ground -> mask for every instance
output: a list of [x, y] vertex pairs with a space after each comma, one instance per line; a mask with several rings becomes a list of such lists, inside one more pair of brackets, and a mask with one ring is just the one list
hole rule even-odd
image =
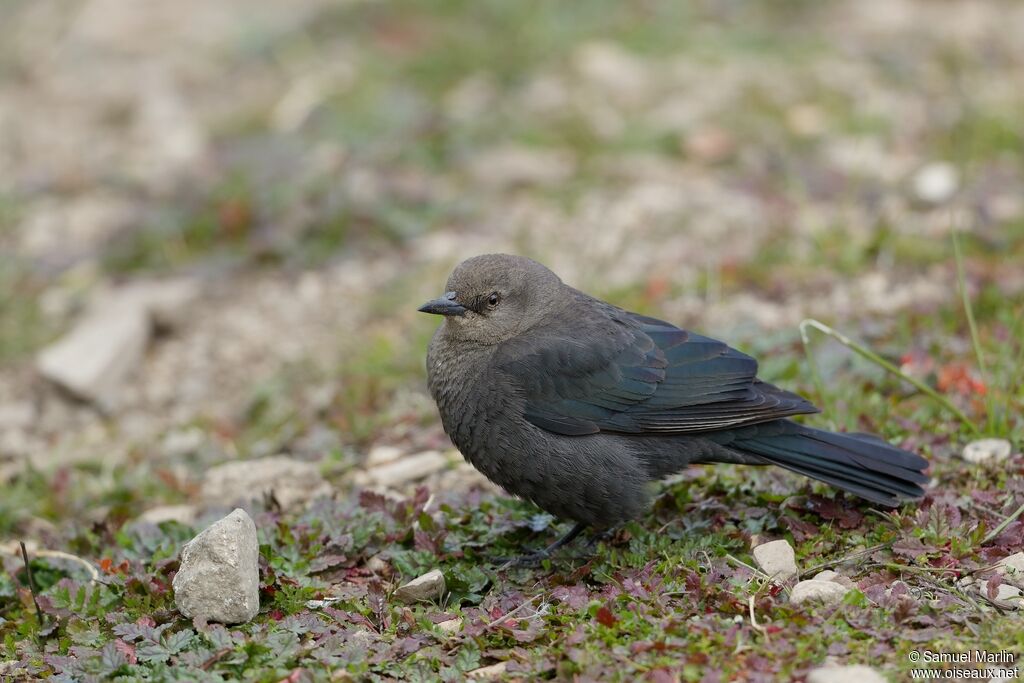
[[[595, 680], [800, 680], [825, 661], [871, 665], [897, 681], [908, 677], [911, 651], [1024, 650], [1020, 613], [995, 604], [995, 561], [1024, 549], [1024, 418], [1024, 40], [1024, 7], [1013, 2], [875, 0], [827, 3], [519, 2], [148, 2], [13, 0], [0, 7], [0, 631], [0, 678], [251, 680], [448, 679], [504, 661], [508, 677]], [[405, 455], [450, 448], [425, 389], [423, 356], [436, 321], [415, 312], [460, 258], [487, 251], [516, 251], [546, 262], [568, 282], [608, 300], [721, 338], [760, 358], [762, 377], [803, 393], [824, 408], [809, 424], [876, 433], [928, 457], [934, 482], [923, 502], [881, 511], [785, 473], [729, 467], [695, 468], [660, 486], [652, 512], [607, 538], [573, 547], [538, 568], [498, 570], [497, 558], [549, 542], [566, 527], [458, 467], [372, 493], [368, 454], [386, 445]], [[182, 544], [225, 511], [201, 498], [208, 471], [217, 464], [279, 454], [315, 464], [334, 492], [305, 506], [250, 505], [261, 541], [261, 612], [251, 624], [228, 628], [193, 623], [176, 613], [170, 588]], [[39, 377], [33, 362], [39, 350], [68, 332], [100, 294], [127, 283], [184, 277], [202, 289], [177, 324], [157, 335], [108, 405], [74, 400]], [[832, 567], [857, 585], [837, 606], [797, 606], [753, 567], [752, 544], [789, 539], [804, 575]], [[808, 355], [798, 325], [819, 318], [936, 392], [939, 400], [812, 329]], [[390, 593], [396, 586], [434, 567], [446, 573], [449, 592], [441, 602], [402, 606]], [[1011, 441], [1006, 460], [971, 463], [958, 457], [967, 443], [984, 435]], [[155, 524], [140, 514], [180, 503], [198, 516]], [[40, 609], [36, 611], [18, 542], [27, 541]], [[964, 585], [975, 576], [993, 591]]]

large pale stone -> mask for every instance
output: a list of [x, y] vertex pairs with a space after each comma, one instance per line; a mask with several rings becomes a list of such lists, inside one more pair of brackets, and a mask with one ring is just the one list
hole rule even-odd
[[366, 470], [360, 478], [360, 483], [385, 487], [394, 487], [424, 478], [447, 467], [449, 459], [439, 451], [426, 451], [418, 454], [406, 456]]
[[189, 280], [169, 280], [165, 281], [143, 281], [104, 291], [97, 295], [80, 321], [68, 334], [39, 353], [37, 367], [41, 375], [81, 399], [104, 405], [115, 403], [118, 386], [141, 362], [155, 326], [170, 327], [181, 323], [187, 313], [188, 305], [198, 294], [198, 284]]
[[795, 553], [791, 545], [785, 540], [776, 540], [756, 546], [752, 552], [755, 561], [761, 570], [779, 582], [785, 582], [797, 576], [798, 570], [795, 559]]
[[850, 589], [842, 584], [832, 581], [824, 581], [815, 579], [798, 582], [793, 588], [790, 595], [790, 602], [795, 605], [807, 602], [816, 602], [824, 604], [833, 604], [839, 602]]
[[507, 672], [508, 662], [504, 661], [498, 663], [478, 668], [465, 673], [467, 677], [476, 680], [488, 680], [504, 676]]
[[411, 603], [436, 600], [441, 598], [444, 594], [446, 589], [446, 582], [443, 573], [439, 570], [435, 569], [397, 588], [393, 596], [398, 600], [405, 603]]
[[997, 564], [996, 570], [1004, 574], [1017, 579], [1024, 580], [1024, 552], [1019, 552], [1001, 559]]
[[67, 335], [42, 351], [37, 360], [37, 367], [41, 375], [83, 400], [101, 403], [111, 403], [118, 386], [141, 361], [151, 333], [151, 325], [148, 312], [139, 302], [125, 299], [117, 303], [92, 311]]
[[871, 667], [860, 665], [829, 665], [812, 670], [807, 677], [807, 683], [887, 683], [886, 677]]
[[331, 488], [323, 478], [316, 465], [284, 456], [273, 456], [251, 460], [229, 462], [215, 467], [207, 471], [201, 490], [202, 499], [209, 504], [242, 505], [258, 500], [271, 493], [284, 510], [291, 509], [317, 497], [330, 494]]
[[226, 517], [216, 522], [191, 540], [182, 550], [181, 565], [172, 583], [177, 607], [184, 616], [229, 624], [249, 622], [259, 611], [258, 541], [254, 522], [244, 510], [236, 509]]

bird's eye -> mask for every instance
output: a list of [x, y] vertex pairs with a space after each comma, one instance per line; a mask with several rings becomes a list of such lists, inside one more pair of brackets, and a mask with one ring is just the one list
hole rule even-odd
[[488, 303], [489, 307], [494, 308], [499, 302], [499, 296], [497, 292], [492, 293], [488, 299]]

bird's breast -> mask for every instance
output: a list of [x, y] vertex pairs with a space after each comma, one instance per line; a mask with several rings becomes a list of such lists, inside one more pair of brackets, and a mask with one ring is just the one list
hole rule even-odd
[[521, 436], [516, 433], [514, 415], [522, 413], [522, 407], [516, 405], [517, 398], [508, 380], [490, 366], [491, 350], [487, 348], [465, 347], [448, 342], [435, 336], [428, 351], [427, 364], [429, 388], [439, 410], [444, 430], [467, 460], [492, 480], [504, 478], [498, 470], [504, 468], [501, 462], [510, 443]]

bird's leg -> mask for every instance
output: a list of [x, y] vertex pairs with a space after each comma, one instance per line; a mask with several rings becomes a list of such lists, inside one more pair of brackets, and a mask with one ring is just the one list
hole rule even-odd
[[542, 550], [537, 551], [507, 560], [498, 569], [505, 569], [514, 566], [526, 566], [538, 563], [550, 557], [555, 551], [571, 542], [587, 528], [587, 524], [577, 523], [570, 531]]
[[601, 542], [611, 541], [616, 535], [625, 525], [624, 523], [619, 523], [599, 531], [594, 532], [587, 541], [588, 548], [593, 549]]

